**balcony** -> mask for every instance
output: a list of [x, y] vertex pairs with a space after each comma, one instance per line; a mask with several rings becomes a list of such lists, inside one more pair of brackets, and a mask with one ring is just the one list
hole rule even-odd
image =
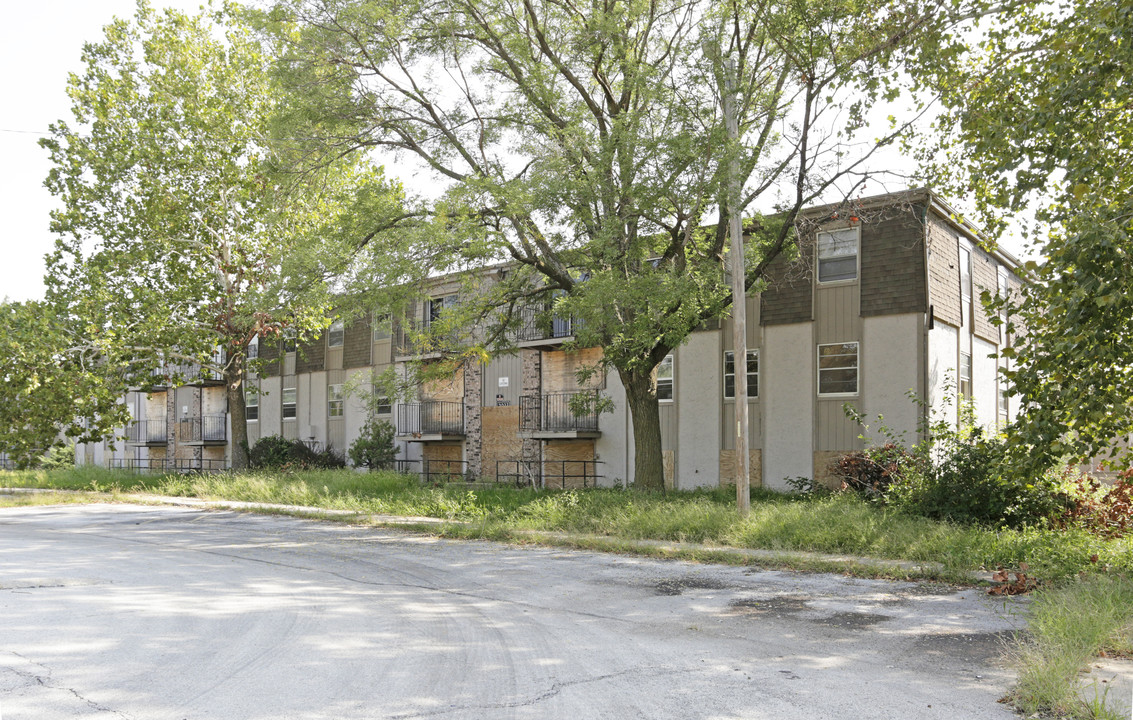
[[397, 411], [396, 433], [399, 439], [422, 442], [462, 439], [465, 435], [464, 424], [464, 408], [462, 403], [447, 401], [425, 401], [420, 403], [399, 405]]
[[395, 362], [416, 359], [434, 359], [453, 352], [460, 347], [460, 340], [454, 333], [440, 334], [430, 332], [430, 325], [417, 320], [396, 323], [393, 334], [393, 354]]
[[127, 445], [144, 446], [165, 446], [167, 442], [167, 424], [165, 418], [134, 421], [126, 429], [126, 441]]
[[[597, 390], [556, 393], [520, 397], [519, 412], [519, 433], [521, 437], [543, 439], [595, 438], [601, 435], [598, 424]], [[579, 413], [575, 412], [574, 407], [585, 408]]]
[[565, 318], [552, 316], [547, 309], [537, 306], [516, 309], [519, 316], [519, 326], [516, 331], [516, 343], [518, 347], [539, 348], [556, 346], [572, 340], [579, 321], [570, 317]]
[[227, 441], [227, 413], [183, 418], [179, 422], [179, 439], [181, 443], [188, 445], [201, 445], [206, 446], [225, 445]]
[[[172, 387], [174, 378], [178, 379], [177, 385], [190, 386], [213, 386], [223, 384], [223, 375], [219, 372], [204, 368], [200, 364], [184, 362], [165, 362], [151, 373], [150, 384], [155, 389]], [[217, 366], [222, 367], [226, 364], [226, 353], [222, 350], [217, 350], [212, 359], [212, 363]]]

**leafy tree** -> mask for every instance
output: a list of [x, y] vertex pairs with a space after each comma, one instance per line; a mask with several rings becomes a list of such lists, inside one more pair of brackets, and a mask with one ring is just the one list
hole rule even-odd
[[[729, 169], [734, 159], [740, 198], [731, 211], [745, 217], [749, 244], [745, 274], [748, 289], [761, 289], [776, 257], [793, 249], [799, 210], [835, 188], [850, 196], [863, 182], [866, 156], [887, 137], [857, 154], [849, 146], [869, 106], [896, 91], [888, 84], [905, 45], [951, 21], [944, 4], [913, 5], [882, 0], [789, 0], [782, 2], [606, 2], [581, 5], [540, 0], [517, 4], [493, 0], [454, 0], [442, 3], [335, 0], [279, 0], [264, 22], [273, 31], [289, 82], [303, 89], [307, 104], [295, 116], [316, 120], [323, 158], [375, 149], [397, 153], [440, 178], [446, 188], [427, 208], [435, 233], [420, 237], [433, 250], [426, 271], [456, 270], [497, 260], [509, 263], [503, 280], [470, 288], [460, 306], [435, 327], [446, 333], [488, 318], [491, 329], [471, 352], [504, 347], [527, 302], [559, 315], [576, 317], [578, 345], [602, 347], [604, 365], [616, 370], [626, 390], [634, 428], [636, 487], [663, 488], [655, 367], [705, 319], [718, 317], [732, 302], [723, 267], [727, 245]], [[734, 84], [739, 141], [730, 141], [724, 124], [720, 88]], [[374, 267], [404, 267], [405, 244], [375, 248]]]
[[68, 89], [73, 105], [74, 123], [58, 122], [44, 142], [54, 164], [46, 184], [64, 205], [53, 216], [53, 228], [60, 236], [48, 270], [48, 296], [80, 319], [101, 345], [134, 358], [136, 386], [158, 369], [184, 381], [199, 371], [219, 373], [226, 386], [232, 426], [232, 465], [247, 466], [247, 433], [243, 384], [249, 368], [247, 345], [256, 336], [275, 339], [285, 327], [302, 336], [325, 328], [332, 298], [328, 281], [341, 277], [351, 262], [353, 247], [337, 240], [335, 224], [346, 208], [374, 223], [398, 208], [399, 192], [365, 163], [332, 162], [300, 178], [287, 172], [295, 147], [272, 133], [284, 95], [271, 83], [269, 58], [230, 7], [192, 17], [170, 10], [158, 14], [142, 3], [133, 22], [118, 20], [106, 27], [104, 40], [84, 46], [84, 73], [70, 77]]
[[57, 314], [49, 304], [38, 302], [0, 304], [0, 450], [22, 468], [34, 463], [51, 449], [65, 446], [69, 439], [85, 442], [111, 435], [115, 427], [121, 427], [129, 418], [128, 411], [114, 385], [106, 379], [124, 371], [122, 366], [96, 342], [88, 342], [75, 327]]
[[1133, 7], [1114, 0], [1073, 0], [1053, 3], [1017, 5], [982, 28], [984, 41], [972, 46], [965, 35], [943, 43], [927, 60], [919, 76], [934, 88], [944, 88], [945, 110], [937, 124], [942, 132], [933, 169], [958, 187], [970, 187], [991, 226], [996, 226], [994, 213], [1034, 209], [1044, 264], [1027, 263], [1034, 280], [1018, 299], [985, 297], [996, 310], [1007, 308], [1014, 316], [1015, 345], [1003, 352], [1013, 363], [1006, 375], [1023, 407], [1023, 415], [1012, 430], [1013, 461], [1033, 476], [1062, 456], [1085, 458], [1109, 452], [1115, 439], [1133, 434], [1133, 183]]
[[390, 422], [371, 417], [367, 421], [356, 440], [351, 445], [347, 455], [355, 467], [365, 467], [369, 469], [390, 468], [398, 453], [398, 449], [394, 443], [395, 429]]

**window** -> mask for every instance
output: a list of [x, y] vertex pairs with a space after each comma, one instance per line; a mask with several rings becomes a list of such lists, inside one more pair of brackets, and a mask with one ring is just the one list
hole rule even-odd
[[961, 399], [972, 397], [972, 357], [970, 353], [960, 352], [960, 363], [958, 383], [958, 391]]
[[375, 342], [382, 340], [389, 339], [391, 336], [390, 315], [376, 313], [373, 315], [372, 336], [372, 341]]
[[852, 395], [858, 392], [859, 343], [855, 342], [848, 343], [826, 344], [818, 346], [818, 395]]
[[283, 419], [295, 419], [297, 416], [297, 392], [296, 388], [282, 388], [282, 415]]
[[674, 377], [674, 359], [672, 355], [667, 355], [658, 366], [656, 370], [657, 377], [656, 388], [657, 397], [659, 401], [673, 401]]
[[959, 263], [961, 306], [961, 325], [970, 325], [972, 321], [972, 290], [971, 257], [970, 251], [964, 248], [959, 249]]
[[427, 322], [430, 324], [440, 319], [446, 309], [457, 305], [457, 294], [451, 294], [445, 296], [429, 299], [427, 307]]
[[1009, 422], [1009, 413], [1008, 398], [1006, 385], [1001, 379], [998, 394], [998, 417], [1000, 429], [1006, 427]]
[[[999, 337], [1000, 345], [1005, 346], [1007, 343], [1007, 310], [1005, 306], [1000, 309], [1000, 316]], [[998, 275], [998, 294], [1000, 299], [1005, 301], [1008, 297], [1009, 293], [1007, 275], [1001, 271]]]
[[330, 325], [327, 336], [328, 342], [328, 347], [334, 348], [343, 346], [344, 342], [344, 321], [340, 319], [335, 321]]
[[823, 283], [857, 279], [858, 228], [845, 229], [819, 233], [817, 237], [818, 255], [818, 282]]
[[247, 359], [254, 359], [258, 358], [259, 352], [259, 338], [257, 334], [250, 342], [247, 347]]
[[[759, 369], [758, 350], [747, 350], [747, 397], [752, 398], [758, 397], [758, 375]], [[734, 351], [724, 351], [724, 398], [735, 398], [735, 382]]]
[[344, 393], [342, 384], [333, 384], [328, 386], [328, 416], [332, 418], [343, 417], [344, 413]]
[[390, 399], [388, 396], [380, 396], [376, 398], [375, 407], [375, 412], [380, 415], [389, 415], [392, 411], [392, 407]]
[[246, 418], [247, 421], [258, 421], [259, 399], [259, 394], [250, 388], [245, 390]]
[[283, 329], [283, 349], [285, 353], [292, 353], [296, 352], [297, 343], [296, 341], [297, 335], [295, 329]]

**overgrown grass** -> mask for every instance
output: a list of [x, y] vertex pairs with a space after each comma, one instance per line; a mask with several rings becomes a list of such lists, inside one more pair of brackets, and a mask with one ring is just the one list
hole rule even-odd
[[1014, 694], [1017, 706], [1026, 713], [1045, 713], [1076, 718], [1115, 718], [1119, 716], [1106, 703], [1104, 692], [1095, 688], [1080, 689], [1080, 673], [1101, 653], [1128, 657], [1133, 651], [1133, 580], [1128, 574], [1090, 574], [1074, 581], [1044, 588], [1036, 593], [1029, 621], [1030, 637], [1024, 640], [1017, 649], [1018, 683]]

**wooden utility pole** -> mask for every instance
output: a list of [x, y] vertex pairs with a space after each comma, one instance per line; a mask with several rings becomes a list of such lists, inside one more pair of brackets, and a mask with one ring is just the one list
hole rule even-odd
[[738, 124], [735, 113], [734, 65], [729, 57], [724, 64], [723, 112], [729, 143], [728, 156], [728, 186], [727, 211], [729, 215], [733, 334], [734, 407], [735, 417], [734, 462], [738, 512], [742, 515], [750, 513], [748, 432], [749, 420], [747, 394], [747, 365], [745, 255], [739, 206], [740, 192], [738, 165], [739, 143]]

